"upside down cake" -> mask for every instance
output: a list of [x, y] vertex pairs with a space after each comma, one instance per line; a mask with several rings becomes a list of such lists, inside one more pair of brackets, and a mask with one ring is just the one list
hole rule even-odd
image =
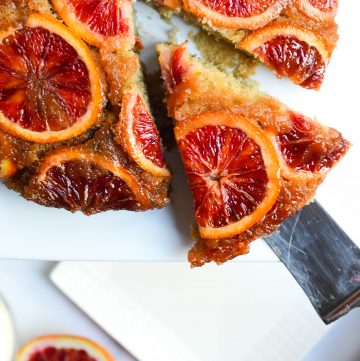
[[272, 69], [278, 77], [286, 77], [295, 83], [305, 88], [319, 90], [322, 84], [326, 69], [338, 38], [337, 25], [334, 20], [338, 5], [338, 0], [198, 0], [151, 0], [152, 3], [164, 10], [166, 14], [179, 12], [199, 24], [207, 31], [225, 39], [230, 42], [237, 48], [247, 52]]
[[[143, 81], [139, 53], [142, 46], [134, 28], [132, 0], [4, 0], [0, 5], [0, 180], [27, 199], [42, 205], [83, 212], [88, 215], [109, 210], [146, 210], [165, 206], [168, 202], [168, 190], [171, 177], [164, 159], [160, 137], [151, 114]], [[185, 45], [171, 45], [159, 44], [158, 49], [160, 66], [165, 84], [168, 115], [175, 120], [175, 136], [185, 167], [192, 192], [196, 222], [193, 233], [196, 243], [188, 256], [193, 267], [212, 261], [221, 263], [248, 252], [250, 241], [275, 231], [280, 223], [311, 201], [317, 188], [330, 170], [346, 153], [350, 145], [339, 132], [305, 116], [232, 76], [189, 55]], [[216, 31], [271, 65], [279, 76], [287, 76], [304, 88], [320, 88], [325, 68], [337, 38], [334, 17], [338, 2], [317, 0], [268, 0], [256, 1], [166, 0], [166, 4], [174, 9], [183, 8], [201, 21], [206, 28]]]
[[46, 0], [5, 0], [0, 5], [0, 177], [8, 187], [17, 191], [25, 198], [43, 205], [91, 214], [108, 210], [144, 210], [162, 207], [168, 203], [168, 190], [171, 177], [164, 160], [160, 138], [150, 111], [142, 79], [142, 74], [138, 51], [141, 47], [141, 41], [136, 37], [132, 16], [132, 0], [100, 2], [96, 1], [54, 0], [50, 3]]
[[172, 45], [160, 44], [158, 48], [160, 65], [167, 93], [166, 102], [169, 116], [175, 120], [175, 136], [188, 178], [192, 194], [196, 224], [192, 233], [197, 243], [189, 253], [189, 260], [194, 267], [212, 261], [222, 263], [249, 251], [249, 242], [276, 230], [281, 223], [311, 201], [318, 187], [327, 174], [346, 153], [350, 145], [337, 130], [325, 126], [286, 106], [277, 100], [236, 79], [230, 74], [225, 74], [212, 65], [204, 63], [188, 54], [186, 45]]

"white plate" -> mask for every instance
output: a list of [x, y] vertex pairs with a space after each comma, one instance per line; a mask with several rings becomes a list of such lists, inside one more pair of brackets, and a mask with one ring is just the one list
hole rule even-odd
[[[192, 220], [191, 200], [177, 153], [174, 152], [168, 156], [170, 166], [174, 172], [173, 191], [170, 204], [167, 208], [143, 213], [119, 212], [110, 212], [89, 217], [79, 214], [74, 215], [62, 210], [48, 209], [26, 201], [0, 185], [0, 257], [11, 258], [62, 260], [184, 260], [191, 242], [190, 227]], [[260, 82], [262, 89], [279, 98], [291, 106], [311, 116], [316, 116], [325, 123], [339, 129], [355, 144], [348, 155], [330, 175], [318, 192], [318, 199], [354, 240], [360, 242], [360, 231], [358, 225], [358, 203], [360, 199], [359, 183], [360, 147], [360, 106], [359, 87], [360, 79], [359, 66], [360, 52], [358, 42], [360, 10], [360, 3], [355, 0], [349, 0], [340, 4], [338, 19], [340, 26], [340, 40], [327, 71], [327, 75], [320, 93], [301, 89], [286, 80], [275, 79], [274, 75], [263, 67], [259, 68], [255, 77]], [[174, 26], [161, 20], [156, 11], [141, 3], [136, 3], [137, 21], [140, 34], [144, 44], [143, 60], [152, 70], [156, 65], [156, 56], [153, 47], [157, 42], [167, 41], [167, 33]], [[248, 256], [241, 257], [241, 261], [277, 261], [275, 257], [263, 241], [258, 241], [252, 244], [252, 251]], [[190, 27], [178, 19], [173, 19], [176, 26], [181, 29], [178, 41], [186, 40]]]

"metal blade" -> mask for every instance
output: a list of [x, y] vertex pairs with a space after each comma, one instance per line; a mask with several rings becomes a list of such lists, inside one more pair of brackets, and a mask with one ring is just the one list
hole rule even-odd
[[291, 218], [283, 222], [279, 230], [266, 237], [266, 241], [295, 278], [306, 294], [321, 318], [327, 324], [334, 321], [355, 307], [360, 307], [360, 250], [322, 207], [315, 201], [305, 207]]

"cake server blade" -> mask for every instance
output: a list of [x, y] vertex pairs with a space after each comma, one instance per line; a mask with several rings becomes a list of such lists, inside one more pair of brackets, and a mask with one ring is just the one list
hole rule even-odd
[[353, 307], [360, 307], [360, 250], [317, 201], [315, 201], [281, 224], [279, 230], [265, 237], [266, 241], [295, 278], [304, 291], [319, 315], [327, 325], [349, 312]]

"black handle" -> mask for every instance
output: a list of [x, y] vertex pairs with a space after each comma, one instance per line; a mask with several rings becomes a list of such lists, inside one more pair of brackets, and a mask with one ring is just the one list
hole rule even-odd
[[295, 215], [283, 223], [278, 231], [264, 238], [292, 274], [309, 298], [317, 312], [326, 324], [331, 323], [355, 307], [360, 307], [360, 250], [322, 207], [315, 201], [305, 207]]

